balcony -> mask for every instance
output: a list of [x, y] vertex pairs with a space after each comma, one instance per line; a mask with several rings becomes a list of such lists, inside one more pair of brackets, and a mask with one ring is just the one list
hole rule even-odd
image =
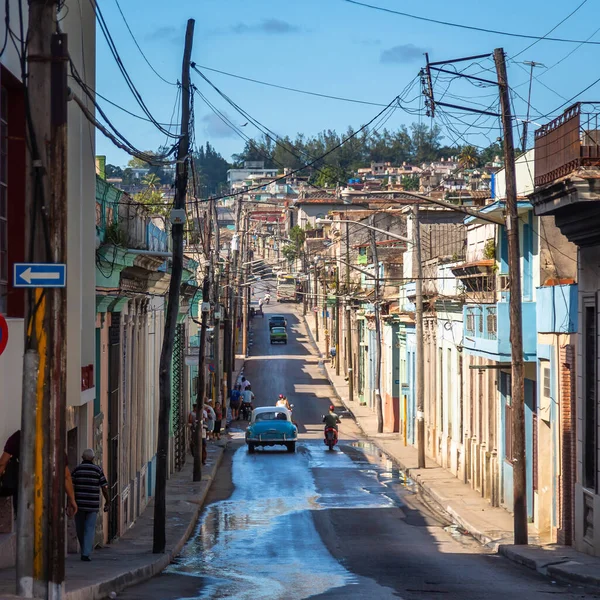
[[534, 166], [536, 187], [548, 184], [575, 171], [581, 167], [600, 166], [600, 132], [598, 128], [600, 113], [600, 103], [576, 103], [561, 115], [535, 132], [535, 157]]
[[[500, 362], [510, 362], [511, 355], [509, 309], [509, 302], [500, 302], [495, 304], [468, 304], [463, 307], [464, 339], [464, 348], [471, 353]], [[522, 302], [523, 349], [525, 360], [530, 361], [536, 358], [537, 335], [536, 326], [536, 303], [532, 302]]]

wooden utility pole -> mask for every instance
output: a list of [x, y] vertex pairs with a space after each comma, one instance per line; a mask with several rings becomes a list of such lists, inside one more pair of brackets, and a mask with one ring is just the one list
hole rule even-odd
[[518, 215], [512, 115], [504, 52], [502, 48], [494, 49], [494, 58], [497, 70], [502, 121], [504, 133], [504, 153], [506, 184], [506, 226], [508, 241], [508, 252], [510, 301], [509, 305], [510, 317], [510, 336], [512, 364], [511, 369], [512, 388], [511, 393], [513, 417], [513, 482], [514, 504], [514, 543], [518, 545], [528, 545], [525, 426], [524, 405], [524, 373], [523, 356], [521, 280]]
[[218, 220], [218, 214], [215, 201], [211, 199], [211, 214], [213, 221], [214, 242], [213, 267], [213, 292], [215, 305], [214, 320], [215, 340], [214, 345], [215, 367], [215, 379], [217, 383], [216, 400], [220, 402], [223, 410], [225, 411], [225, 395], [223, 392], [223, 372], [221, 366], [221, 357], [222, 353], [221, 342], [221, 322], [222, 318], [221, 307], [221, 277], [220, 254], [220, 234]]
[[349, 238], [349, 223], [346, 221], [346, 292], [347, 302], [345, 307], [346, 319], [346, 354], [348, 377], [348, 387], [349, 401], [354, 401], [354, 384], [353, 361], [352, 336], [351, 323], [351, 306], [348, 304], [350, 296], [350, 261]]
[[315, 262], [313, 263], [314, 269], [314, 280], [313, 284], [314, 302], [313, 309], [314, 313], [315, 329], [315, 338], [316, 342], [319, 342], [319, 323], [318, 314], [319, 310], [318, 291], [318, 284], [317, 263]]
[[[166, 544], [166, 484], [168, 469], [169, 430], [171, 406], [171, 371], [173, 348], [179, 308], [180, 287], [183, 269], [183, 243], [184, 223], [172, 223], [172, 241], [173, 251], [171, 275], [166, 311], [163, 342], [160, 359], [159, 372], [159, 417], [157, 443], [157, 454], [153, 538], [153, 553], [164, 553]], [[182, 70], [182, 105], [181, 136], [179, 140], [175, 187], [174, 210], [185, 211], [188, 174], [190, 104], [190, 62], [195, 20], [189, 19], [187, 25]]]
[[250, 263], [249, 239], [247, 235], [249, 224], [249, 216], [247, 212], [244, 219], [244, 241], [242, 259], [242, 264], [240, 270], [240, 275], [241, 279], [240, 286], [241, 293], [243, 294], [242, 305], [242, 353], [245, 358], [248, 353], [248, 341], [250, 294], [249, 276], [250, 268]]
[[[425, 451], [424, 378], [424, 348], [423, 315], [423, 299], [422, 286], [423, 278], [420, 229], [419, 206], [416, 206], [413, 211], [413, 254], [416, 265], [417, 276], [415, 285], [416, 289], [416, 392], [418, 468], [426, 468]], [[415, 271], [415, 265], [413, 265], [413, 275]]]
[[[22, 596], [58, 600], [63, 598], [65, 569], [65, 506], [66, 344], [67, 322], [66, 288], [39, 288], [27, 290], [23, 381], [19, 499], [17, 547], [17, 593]], [[27, 171], [31, 176], [25, 206], [26, 255], [28, 263], [65, 264], [67, 256], [67, 36], [56, 32], [57, 4], [41, 0], [30, 0], [27, 55], [28, 65], [27, 94], [26, 99], [31, 118], [27, 123]]]
[[340, 263], [336, 264], [335, 284], [336, 286], [335, 321], [335, 334], [334, 345], [336, 354], [335, 359], [335, 365], [336, 375], [340, 376], [340, 347], [339, 349], [340, 341], [340, 307], [339, 294], [340, 290], [339, 285], [339, 273]]
[[240, 233], [240, 226], [242, 214], [242, 196], [240, 195], [237, 199], [235, 215], [235, 231], [231, 243], [231, 256], [229, 277], [230, 281], [229, 294], [230, 292], [229, 300], [230, 304], [229, 309], [230, 330], [231, 330], [229, 339], [230, 361], [231, 368], [228, 377], [228, 388], [230, 391], [235, 383], [233, 381], [233, 373], [235, 370], [235, 363], [237, 347], [236, 340], [238, 297], [239, 289], [238, 266], [238, 261], [240, 250], [240, 245], [242, 241]]
[[[370, 230], [370, 237], [372, 254], [375, 276], [375, 296], [374, 301], [375, 311], [376, 345], [375, 396], [377, 423], [377, 433], [383, 433], [383, 410], [381, 392], [381, 351], [382, 341], [381, 337], [380, 300], [380, 288], [379, 265], [376, 239], [374, 230]], [[370, 221], [372, 226], [374, 226], [374, 215], [371, 215]]]
[[199, 346], [198, 365], [198, 372], [196, 394], [196, 414], [195, 449], [193, 467], [193, 481], [197, 482], [202, 480], [202, 448], [203, 440], [202, 436], [203, 430], [203, 413], [205, 386], [206, 388], [205, 377], [206, 335], [207, 331], [208, 319], [210, 312], [209, 303], [211, 270], [209, 264], [207, 264], [205, 274], [203, 281], [201, 321]]

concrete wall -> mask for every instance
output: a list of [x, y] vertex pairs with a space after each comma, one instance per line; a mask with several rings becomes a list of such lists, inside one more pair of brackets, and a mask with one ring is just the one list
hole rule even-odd
[[0, 413], [2, 417], [0, 421], [0, 443], [2, 447], [8, 437], [21, 426], [21, 400], [24, 336], [24, 324], [23, 319], [7, 319], [9, 335], [8, 346], [0, 358]]

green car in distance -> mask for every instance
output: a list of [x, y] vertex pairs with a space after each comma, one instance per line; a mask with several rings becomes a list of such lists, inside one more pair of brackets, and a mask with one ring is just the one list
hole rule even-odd
[[277, 342], [281, 342], [287, 345], [287, 332], [285, 327], [273, 327], [270, 331], [270, 343], [272, 344]]

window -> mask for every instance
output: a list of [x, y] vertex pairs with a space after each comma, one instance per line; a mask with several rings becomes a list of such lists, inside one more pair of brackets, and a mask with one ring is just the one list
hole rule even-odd
[[551, 382], [550, 367], [543, 367], [543, 393], [545, 398], [551, 398]]
[[597, 422], [598, 418], [596, 406], [596, 365], [597, 359], [596, 336], [596, 309], [595, 302], [589, 301], [584, 307], [584, 316], [583, 329], [584, 334], [583, 345], [583, 418], [584, 427], [583, 436], [583, 486], [593, 492], [597, 492]]
[[486, 318], [487, 338], [494, 341], [497, 337], [497, 321], [496, 306], [492, 307], [488, 307], [486, 310]]
[[0, 90], [0, 313], [6, 313], [6, 299], [8, 279], [8, 236], [7, 213], [8, 209], [7, 202], [7, 149], [8, 145], [7, 122], [7, 91], [5, 87], [1, 87]]
[[474, 333], [475, 329], [475, 320], [472, 308], [467, 311], [466, 327], [467, 331], [471, 333]]

